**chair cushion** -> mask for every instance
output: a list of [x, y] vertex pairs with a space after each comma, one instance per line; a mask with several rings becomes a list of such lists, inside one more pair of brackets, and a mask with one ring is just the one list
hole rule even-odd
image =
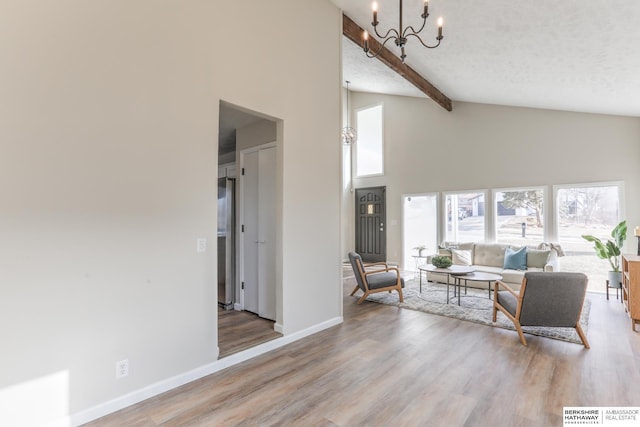
[[517, 305], [518, 300], [511, 293], [507, 291], [499, 291], [497, 295], [497, 302], [509, 312], [514, 317], [516, 313]]
[[362, 262], [362, 259], [360, 255], [354, 252], [349, 252], [348, 255], [354, 274], [357, 283], [359, 288], [363, 291], [365, 291], [365, 287], [360, 273], [358, 268], [364, 269]]
[[524, 275], [527, 280], [524, 291], [522, 309], [519, 322], [524, 326], [541, 326], [574, 327], [579, 320], [579, 316], [582, 308], [588, 281], [587, 276], [582, 273], [564, 272], [528, 272]]
[[[369, 289], [377, 289], [395, 285], [397, 280], [397, 276], [396, 272], [379, 272], [381, 273], [370, 274], [366, 275], [366, 279], [369, 287]], [[404, 281], [401, 277], [401, 286], [404, 287]]]
[[505, 248], [504, 265], [504, 269], [519, 270], [526, 270], [527, 266], [527, 250], [526, 246], [524, 246], [516, 250], [515, 250], [510, 247]]

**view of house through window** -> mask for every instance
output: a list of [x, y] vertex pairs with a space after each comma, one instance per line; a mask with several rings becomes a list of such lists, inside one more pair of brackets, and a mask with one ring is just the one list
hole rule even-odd
[[604, 291], [608, 272], [611, 268], [607, 260], [603, 260], [597, 257], [593, 248], [593, 244], [580, 237], [585, 234], [593, 235], [605, 241], [611, 238], [610, 233], [620, 220], [620, 211], [621, 184], [597, 185], [568, 186], [556, 187], [556, 214], [558, 229], [558, 240], [566, 255], [560, 259], [561, 271], [574, 271], [583, 272], [589, 276], [589, 290]]
[[383, 174], [383, 117], [382, 104], [357, 111], [357, 123], [358, 141], [356, 147], [356, 172], [357, 176]]
[[495, 212], [496, 242], [522, 246], [532, 244], [537, 244], [544, 241], [544, 189], [516, 189], [502, 190], [494, 192]]
[[[403, 196], [403, 264], [405, 269], [410, 270], [415, 270], [419, 264], [426, 262], [426, 256], [431, 255], [437, 252], [437, 194], [427, 194], [421, 195]], [[421, 247], [424, 247], [421, 254], [420, 252]]]
[[449, 193], [445, 195], [446, 226], [444, 240], [456, 242], [485, 242], [485, 192], [474, 192], [472, 193]]

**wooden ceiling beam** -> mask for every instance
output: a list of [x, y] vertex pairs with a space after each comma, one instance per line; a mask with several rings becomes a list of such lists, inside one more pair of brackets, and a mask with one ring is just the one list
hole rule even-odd
[[[405, 64], [387, 48], [383, 47], [379, 54], [376, 58], [412, 84], [441, 106], [448, 111], [452, 111], [452, 101], [432, 84], [413, 69]], [[343, 14], [343, 34], [352, 41], [361, 47], [362, 44], [362, 36], [364, 29], [347, 16]], [[381, 43], [377, 41], [374, 37], [369, 37], [369, 47], [371, 52], [378, 52], [381, 48]]]

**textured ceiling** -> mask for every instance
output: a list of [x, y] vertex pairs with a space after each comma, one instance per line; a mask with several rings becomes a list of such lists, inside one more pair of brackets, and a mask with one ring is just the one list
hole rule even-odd
[[[575, 0], [549, 1], [494, 0], [482, 2], [472, 2], [461, 0], [430, 0], [429, 5], [431, 15], [423, 32], [426, 41], [433, 42], [437, 32], [435, 21], [439, 15], [444, 17], [444, 40], [438, 49], [425, 49], [414, 39], [409, 39], [406, 49], [408, 64], [454, 101], [460, 101], [619, 115], [640, 116], [640, 1], [636, 0]], [[400, 77], [396, 76], [377, 60], [366, 59], [358, 46], [345, 39], [343, 43], [344, 80], [351, 80], [350, 88], [356, 90], [416, 96], [422, 96]], [[367, 0], [331, 0], [362, 27], [371, 30], [371, 2]], [[394, 0], [379, 0], [379, 29], [385, 30], [398, 25], [398, 2]], [[424, 0], [404, 0], [404, 24], [418, 26]], [[387, 43], [393, 51], [398, 51], [392, 43]]]

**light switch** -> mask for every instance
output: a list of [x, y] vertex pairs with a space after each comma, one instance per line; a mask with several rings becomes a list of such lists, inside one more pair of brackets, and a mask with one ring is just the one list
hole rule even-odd
[[197, 241], [197, 252], [199, 253], [206, 252], [207, 242], [206, 238], [198, 238]]

